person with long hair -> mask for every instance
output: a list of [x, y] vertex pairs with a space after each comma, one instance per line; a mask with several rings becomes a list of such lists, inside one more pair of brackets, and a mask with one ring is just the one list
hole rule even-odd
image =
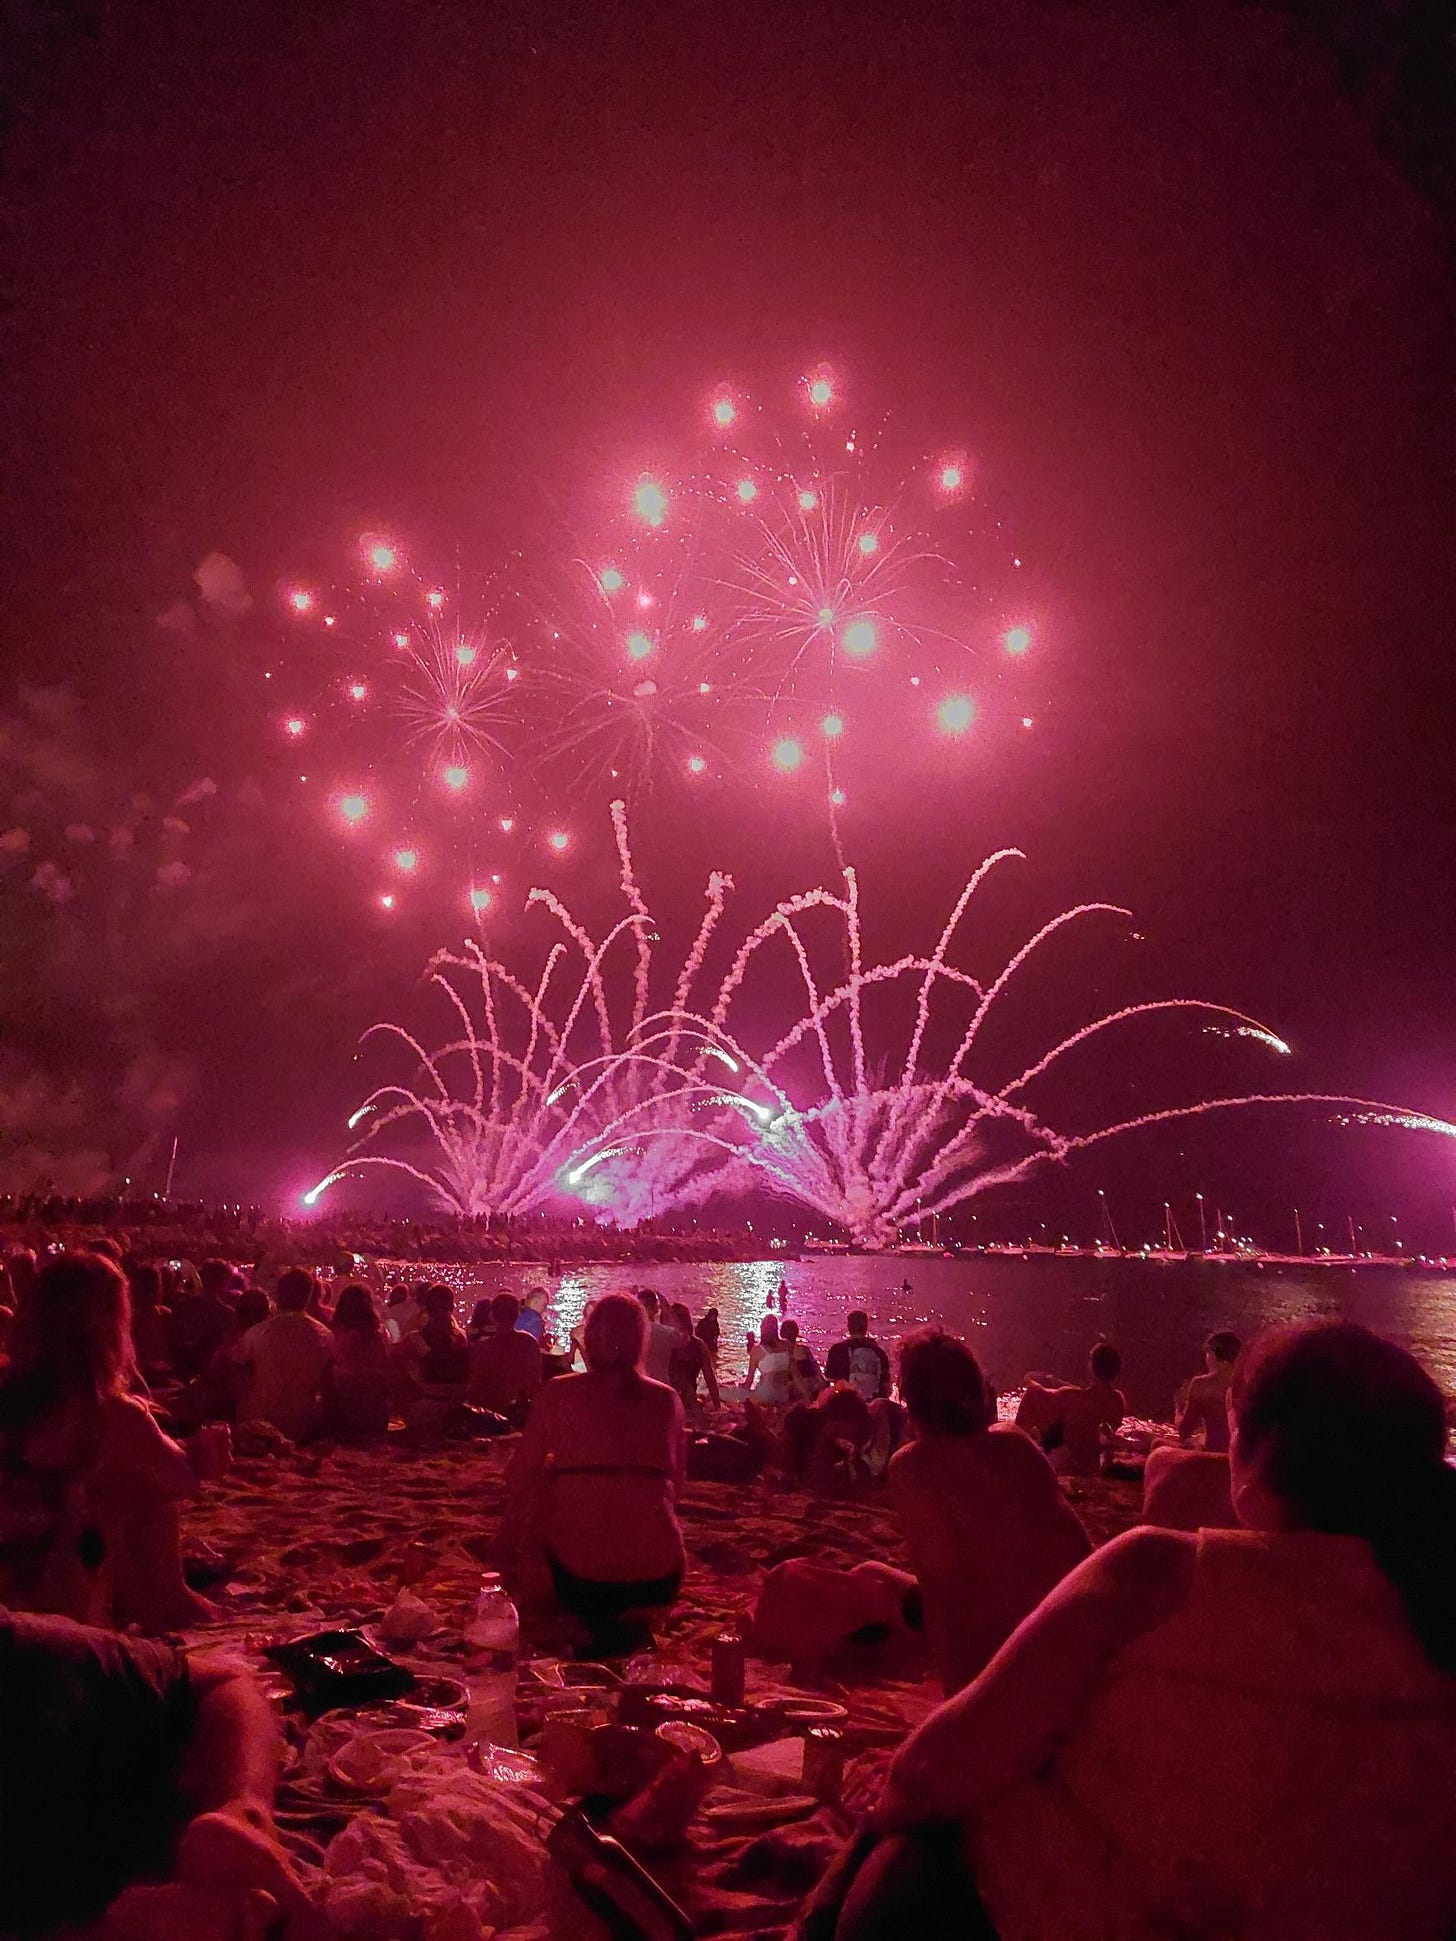
[[1447, 1428], [1441, 1392], [1409, 1353], [1350, 1323], [1274, 1329], [1243, 1350], [1232, 1381], [1230, 1470], [1238, 1530], [1132, 1530], [1095, 1553], [1058, 1585], [975, 1681], [922, 1724], [895, 1755], [878, 1821], [885, 1838], [863, 1860], [831, 1926], [823, 1924], [830, 1887], [799, 1931], [853, 1941], [909, 1932], [1063, 1937], [1227, 1936], [1306, 1941], [1442, 1941], [1456, 1930], [1456, 1474], [1445, 1463]]
[[915, 1436], [890, 1460], [890, 1494], [921, 1591], [926, 1637], [947, 1695], [976, 1678], [1028, 1611], [1091, 1551], [1089, 1540], [1043, 1452], [1020, 1429], [997, 1423], [995, 1406], [976, 1358], [964, 1342], [941, 1330], [926, 1329], [908, 1338], [900, 1347], [899, 1386]]
[[147, 1405], [131, 1392], [136, 1373], [127, 1282], [118, 1265], [99, 1253], [72, 1253], [49, 1260], [17, 1307], [9, 1365], [0, 1393], [0, 1601], [17, 1609], [50, 1612], [86, 1621], [156, 1630], [204, 1620], [215, 1613], [184, 1583], [177, 1504], [195, 1492], [196, 1480], [185, 1451], [161, 1430]]
[[369, 1289], [353, 1282], [341, 1289], [332, 1317], [333, 1356], [324, 1366], [322, 1380], [325, 1428], [330, 1433], [343, 1438], [383, 1435], [389, 1427], [389, 1352], [384, 1327]]
[[520, 1560], [528, 1530], [540, 1534], [558, 1603], [584, 1622], [601, 1649], [620, 1646], [629, 1616], [669, 1606], [680, 1588], [686, 1553], [675, 1506], [685, 1470], [685, 1436], [683, 1404], [670, 1386], [648, 1379], [641, 1370], [647, 1339], [647, 1315], [637, 1298], [609, 1293], [594, 1303], [582, 1333], [587, 1372], [557, 1378], [540, 1389], [507, 1477], [507, 1505], [500, 1529], [503, 1558]]

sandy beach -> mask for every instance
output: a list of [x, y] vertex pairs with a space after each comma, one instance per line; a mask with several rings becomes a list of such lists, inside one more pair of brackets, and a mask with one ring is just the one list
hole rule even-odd
[[[378, 1632], [404, 1583], [426, 1608], [426, 1636], [393, 1651], [423, 1678], [467, 1679], [472, 1660], [463, 1636], [484, 1569], [492, 1565], [509, 1441], [414, 1450], [392, 1443], [239, 1457], [227, 1479], [207, 1484], [186, 1515], [188, 1550], [210, 1545], [226, 1563], [218, 1623], [188, 1635], [190, 1643], [236, 1643], [260, 1669], [266, 1643], [345, 1623]], [[289, 1711], [289, 1761], [278, 1804], [286, 1840], [341, 1934], [366, 1941], [473, 1941], [481, 1936], [589, 1936], [600, 1930], [543, 1854], [551, 1812], [527, 1757], [475, 1772], [463, 1739], [423, 1738], [412, 1715], [388, 1707], [374, 1714], [330, 1714], [313, 1724]], [[629, 1677], [707, 1688], [710, 1642], [729, 1618], [750, 1610], [766, 1569], [793, 1556], [847, 1569], [869, 1557], [904, 1564], [897, 1529], [881, 1499], [827, 1502], [763, 1481], [744, 1486], [689, 1483], [681, 1509], [690, 1560], [682, 1598], [660, 1627], [655, 1661], [633, 1660]], [[771, 1798], [728, 1777], [708, 1789], [682, 1842], [642, 1857], [704, 1935], [770, 1938], [782, 1934], [851, 1823], [846, 1808], [824, 1805], [795, 1784]], [[915, 1663], [884, 1667], [865, 1660], [809, 1682], [749, 1658], [749, 1700], [806, 1689], [846, 1707], [846, 1799], [850, 1807], [880, 1759], [934, 1703], [938, 1692]], [[550, 1680], [560, 1675], [560, 1639], [528, 1613], [522, 1627], [518, 1708], [528, 1754]], [[1136, 1520], [1136, 1484], [1067, 1482], [1064, 1486], [1097, 1541]], [[281, 1700], [287, 1686], [266, 1669]]]

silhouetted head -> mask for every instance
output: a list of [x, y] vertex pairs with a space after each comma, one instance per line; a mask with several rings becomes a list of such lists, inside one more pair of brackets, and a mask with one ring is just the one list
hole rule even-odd
[[1094, 1346], [1089, 1357], [1089, 1368], [1094, 1381], [1106, 1384], [1116, 1381], [1122, 1370], [1122, 1357], [1113, 1342], [1103, 1340]]
[[276, 1306], [280, 1312], [301, 1312], [306, 1308], [315, 1290], [314, 1277], [305, 1269], [294, 1266], [280, 1275], [276, 1284]]
[[782, 1320], [779, 1327], [779, 1333], [781, 1341], [792, 1346], [798, 1342], [800, 1330], [797, 1321], [791, 1318]]
[[134, 1365], [130, 1328], [130, 1296], [125, 1276], [111, 1258], [90, 1251], [57, 1255], [42, 1267], [34, 1283], [19, 1294], [11, 1338], [11, 1376], [48, 1402], [74, 1395], [96, 1401], [126, 1392]]
[[760, 1326], [760, 1342], [764, 1347], [778, 1346], [780, 1339], [780, 1325], [777, 1315], [769, 1314], [763, 1317]]
[[1235, 1364], [1243, 1345], [1240, 1337], [1230, 1330], [1218, 1330], [1211, 1334], [1205, 1342], [1205, 1352], [1211, 1372], [1218, 1367], [1228, 1368]]
[[581, 1344], [588, 1367], [593, 1373], [628, 1378], [638, 1371], [646, 1347], [648, 1322], [641, 1298], [609, 1292], [595, 1302], [586, 1320]]
[[1236, 1365], [1231, 1394], [1231, 1490], [1239, 1520], [1255, 1528], [1302, 1529], [1366, 1539], [1382, 1571], [1401, 1594], [1409, 1621], [1434, 1663], [1456, 1675], [1456, 1474], [1444, 1464], [1447, 1428], [1444, 1400], [1435, 1383], [1409, 1353], [1354, 1323], [1334, 1322], [1267, 1330], [1245, 1348]]
[[659, 1309], [659, 1298], [655, 1290], [644, 1286], [636, 1291], [636, 1298], [652, 1322], [657, 1320]]
[[497, 1330], [504, 1332], [515, 1331], [521, 1311], [521, 1304], [516, 1296], [508, 1292], [501, 1292], [494, 1297], [490, 1304], [490, 1318]]
[[852, 1337], [858, 1337], [865, 1336], [868, 1332], [869, 1322], [867, 1312], [857, 1310], [849, 1313], [847, 1317], [847, 1332]]
[[361, 1284], [351, 1283], [343, 1288], [338, 1297], [333, 1314], [333, 1325], [337, 1328], [352, 1328], [368, 1333], [379, 1333], [381, 1323], [370, 1291]]
[[944, 1330], [928, 1328], [911, 1335], [901, 1345], [899, 1357], [900, 1391], [912, 1421], [922, 1433], [969, 1437], [982, 1432], [995, 1418], [995, 1409], [977, 1359], [965, 1343]]

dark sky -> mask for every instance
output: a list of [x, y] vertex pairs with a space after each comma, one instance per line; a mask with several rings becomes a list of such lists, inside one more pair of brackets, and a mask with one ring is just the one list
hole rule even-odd
[[[774, 384], [830, 355], [904, 420], [961, 434], [984, 462], [1050, 618], [1048, 727], [1033, 756], [846, 830], [891, 950], [923, 937], [983, 850], [1014, 840], [1034, 859], [1023, 915], [1099, 894], [1137, 909], [1150, 994], [1195, 989], [1271, 1018], [1301, 1051], [1293, 1081], [1456, 1112], [1452, 969], [1452, 269], [1438, 130], [1412, 17], [1360, 38], [1361, 8], [1337, 9], [1346, 57], [1285, 12], [1222, 4], [871, 8], [384, 5], [303, 8], [243, 0], [222, 9], [153, 4], [39, 12], [22, 31], [7, 146], [4, 595], [7, 682], [65, 686], [99, 793], [250, 772], [244, 727], [207, 656], [154, 624], [214, 549], [265, 588], [293, 561], [377, 522], [465, 550], [507, 543], [550, 484], [663, 434], [724, 370]], [[8, 877], [7, 1054], [56, 1077], [69, 1061], [130, 1080], [155, 1143], [181, 1131], [190, 1190], [277, 1194], [325, 1168], [355, 1089], [349, 1055], [358, 1028], [400, 1004], [437, 935], [385, 934], [261, 810], [188, 918], [114, 936], [120, 970], [97, 973], [93, 926], [37, 925]], [[1456, 1198], [1453, 1148], [1394, 1135], [1234, 1131], [1205, 1143], [1138, 1147], [1047, 1191], [1052, 1217], [1075, 1217], [1106, 1177], [1146, 1203], [1218, 1173], [1255, 1214], [1287, 1193], [1434, 1210]], [[822, 833], [788, 833], [749, 801], [721, 832], [639, 815], [644, 874], [689, 911], [708, 865], [729, 862], [756, 906], [829, 870]], [[108, 986], [71, 1010], [57, 999], [56, 957]], [[599, 850], [564, 888], [590, 904]]]

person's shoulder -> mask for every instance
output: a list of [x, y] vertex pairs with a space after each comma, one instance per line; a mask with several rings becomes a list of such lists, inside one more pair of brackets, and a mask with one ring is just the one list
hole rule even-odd
[[1172, 1591], [1187, 1589], [1197, 1559], [1198, 1538], [1192, 1533], [1140, 1525], [1120, 1534], [1098, 1549], [1078, 1567], [1079, 1573], [1092, 1573], [1110, 1587], [1131, 1598], [1156, 1597]]

